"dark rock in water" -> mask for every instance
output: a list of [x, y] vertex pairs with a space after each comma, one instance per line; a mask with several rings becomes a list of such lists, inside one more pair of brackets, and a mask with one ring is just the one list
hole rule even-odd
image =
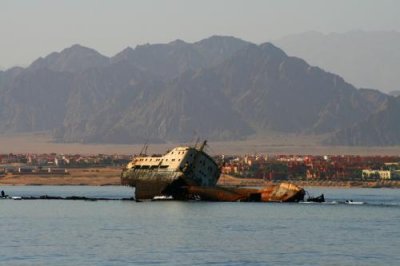
[[[29, 196], [17, 197], [13, 197], [13, 199], [15, 198], [23, 200], [74, 200], [93, 201], [110, 201], [114, 200], [114, 201], [118, 200], [129, 201], [134, 201], [134, 198], [122, 198], [118, 199], [112, 198], [94, 198], [82, 196], [66, 196], [68, 197], [54, 196], [43, 195], [41, 196]], [[9, 198], [11, 197], [7, 197], [5, 198]]]
[[311, 197], [307, 198], [307, 202], [316, 202], [320, 203], [325, 202], [325, 199], [324, 194], [320, 194], [322, 195], [315, 197]]

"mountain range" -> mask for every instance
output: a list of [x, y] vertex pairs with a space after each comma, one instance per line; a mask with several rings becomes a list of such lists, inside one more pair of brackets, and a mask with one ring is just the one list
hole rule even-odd
[[337, 132], [330, 138], [324, 141], [327, 144], [334, 145], [365, 146], [373, 145], [380, 146], [399, 145], [400, 141], [400, 125], [399, 121], [400, 107], [400, 95], [396, 98], [392, 97], [388, 98], [384, 108], [368, 117], [367, 118], [356, 123], [352, 126], [341, 130]]
[[[300, 58], [290, 56], [270, 42], [258, 45], [232, 37], [214, 36], [191, 44], [178, 40], [165, 44], [141, 45], [133, 49], [129, 47], [112, 57], [107, 57], [92, 49], [76, 45], [36, 60], [28, 68], [13, 68], [0, 72], [0, 133], [51, 131], [55, 140], [63, 142], [103, 143], [183, 142], [199, 136], [214, 140], [234, 140], [266, 135], [270, 133], [323, 134], [327, 136], [323, 143], [331, 145], [387, 145], [400, 144], [397, 113], [400, 100], [376, 90], [356, 88], [339, 76], [310, 65]], [[376, 132], [372, 134], [367, 130], [370, 126], [377, 127]]]

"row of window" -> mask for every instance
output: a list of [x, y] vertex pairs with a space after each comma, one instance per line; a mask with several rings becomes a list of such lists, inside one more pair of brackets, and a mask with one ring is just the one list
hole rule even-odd
[[164, 169], [169, 167], [169, 165], [159, 165], [161, 166], [155, 165], [135, 165], [134, 169], [152, 169], [159, 168]]
[[[151, 159], [146, 159], [148, 158], [144, 159], [143, 158], [139, 160], [142, 161], [151, 161], [154, 159], [149, 158]], [[155, 160], [155, 161], [159, 161], [162, 160], [158, 158], [156, 159]]]
[[[177, 154], [184, 154], [183, 150], [182, 152], [178, 152]], [[171, 154], [174, 154], [174, 152], [171, 152]]]
[[[139, 160], [142, 161], [151, 161], [154, 159], [146, 159], [148, 158], [144, 159], [143, 158]], [[172, 158], [174, 159], [171, 159], [171, 161], [175, 161], [177, 159]], [[162, 159], [155, 159], [155, 161], [159, 161]], [[168, 161], [168, 159], [165, 159], [165, 161]], [[181, 159], [178, 159], [178, 161], [181, 161]]]

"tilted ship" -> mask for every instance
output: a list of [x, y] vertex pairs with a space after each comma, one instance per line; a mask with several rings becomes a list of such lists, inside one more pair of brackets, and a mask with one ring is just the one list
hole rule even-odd
[[132, 161], [123, 169], [121, 176], [121, 183], [135, 188], [135, 196], [136, 200], [140, 200], [157, 199], [161, 197], [170, 198], [177, 200], [189, 200], [191, 199], [213, 201], [259, 201], [263, 202], [278, 201], [298, 201], [303, 200], [305, 193], [303, 189], [288, 183], [284, 183], [257, 188], [222, 187], [217, 185], [218, 180], [221, 174], [219, 165], [204, 150], [207, 142], [205, 140], [200, 147], [194, 146], [195, 147], [186, 146], [176, 147], [163, 155], [154, 155], [150, 156], [143, 154], [134, 157]]
[[157, 196], [163, 195], [168, 196], [172, 196], [176, 199], [184, 199], [187, 197], [186, 193], [187, 187], [191, 186], [208, 187], [214, 187], [218, 181], [220, 174], [220, 169], [216, 162], [207, 154], [203, 151], [207, 141], [204, 141], [200, 147], [177, 147], [169, 151], [162, 156], [156, 155], [149, 156], [140, 154], [139, 156], [135, 156], [131, 162], [126, 166], [121, 175], [121, 180], [122, 184], [135, 187], [135, 193], [136, 199], [151, 199]]

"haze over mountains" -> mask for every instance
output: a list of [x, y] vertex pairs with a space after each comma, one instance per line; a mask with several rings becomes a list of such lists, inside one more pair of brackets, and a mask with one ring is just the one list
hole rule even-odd
[[400, 77], [399, 73], [400, 61], [400, 32], [390, 31], [352, 31], [345, 33], [338, 33], [324, 34], [316, 32], [309, 32], [288, 36], [273, 42], [290, 55], [302, 58], [312, 65], [316, 65], [341, 76], [346, 80], [357, 87], [370, 88], [378, 89], [385, 92], [389, 92], [395, 90], [400, 90]]
[[[232, 37], [214, 36], [195, 43], [189, 43], [179, 40], [166, 44], [144, 45], [134, 48], [127, 48], [111, 58], [101, 55], [95, 50], [77, 45], [39, 59], [26, 68], [15, 68], [0, 72], [0, 133], [51, 131], [57, 141], [92, 143], [141, 143], [146, 142], [187, 141], [198, 135], [213, 140], [234, 140], [265, 135], [274, 132], [304, 134], [326, 134], [326, 144], [367, 145], [387, 145], [400, 144], [397, 113], [400, 105], [400, 99], [372, 90], [358, 90], [339, 76], [309, 65], [304, 60], [286, 55], [284, 51], [270, 43], [257, 45]], [[376, 125], [378, 133], [371, 134], [365, 128]]]
[[389, 96], [390, 95], [395, 97], [400, 96], [400, 90], [396, 90], [398, 91], [393, 91], [389, 92]]

